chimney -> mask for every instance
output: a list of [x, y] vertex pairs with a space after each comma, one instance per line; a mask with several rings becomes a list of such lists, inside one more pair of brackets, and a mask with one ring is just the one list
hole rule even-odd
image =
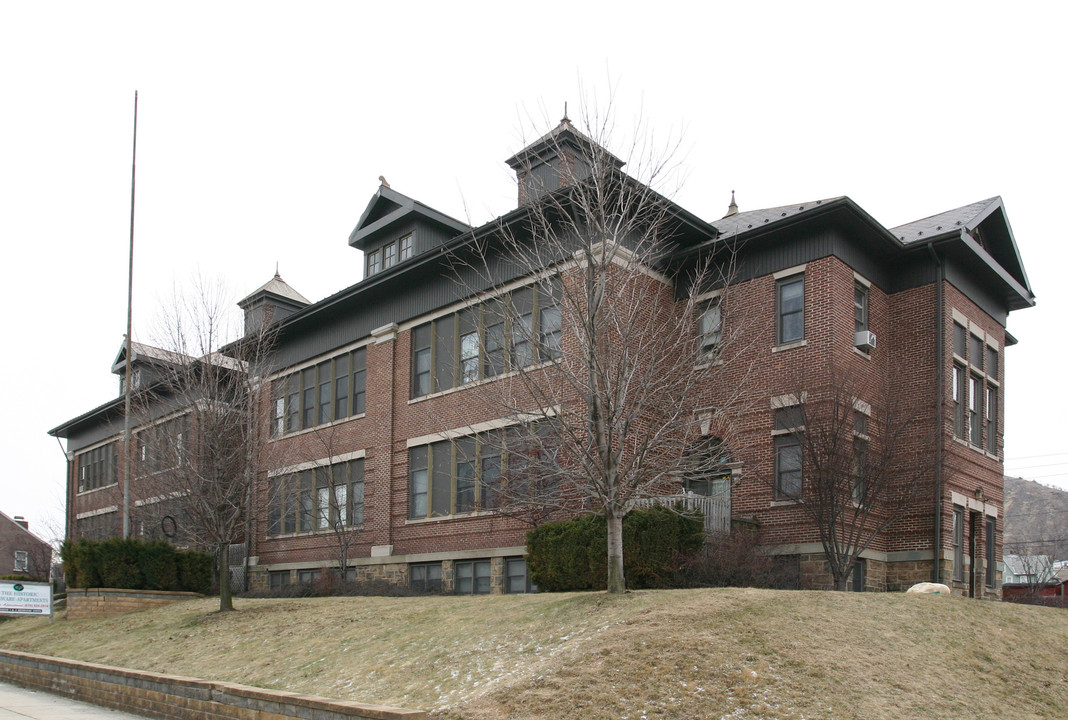
[[28, 530], [28, 521], [22, 516], [16, 516], [13, 518], [16, 523], [24, 528], [24, 529]]

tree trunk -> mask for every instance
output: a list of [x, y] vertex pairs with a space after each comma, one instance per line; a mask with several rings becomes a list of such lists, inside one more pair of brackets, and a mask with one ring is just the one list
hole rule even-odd
[[607, 515], [607, 592], [612, 593], [622, 593], [626, 590], [623, 561], [622, 526], [622, 517], [617, 515], [610, 509]]
[[229, 575], [229, 556], [227, 543], [220, 544], [217, 552], [218, 562], [219, 602], [219, 612], [233, 610], [233, 606]]

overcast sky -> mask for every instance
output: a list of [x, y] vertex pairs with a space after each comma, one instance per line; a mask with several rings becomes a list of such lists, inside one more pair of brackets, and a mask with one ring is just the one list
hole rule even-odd
[[0, 5], [0, 233], [6, 253], [3, 375], [9, 383], [1, 436], [6, 458], [0, 473], [0, 511], [26, 516], [43, 535], [49, 519], [61, 532], [65, 455], [47, 430], [118, 395], [118, 379], [109, 370], [125, 333], [133, 98], [139, 90], [134, 338], [148, 342], [162, 303], [195, 275], [225, 279], [235, 301], [271, 278], [277, 262], [284, 280], [316, 301], [361, 279], [363, 258], [346, 241], [383, 174], [395, 190], [475, 225], [515, 207], [515, 185], [504, 159], [561, 118], [563, 107], [612, 100], [621, 141], [640, 119], [659, 142], [680, 138], [684, 182], [675, 199], [709, 221], [725, 214], [732, 188], [743, 211], [847, 194], [887, 227], [1001, 194], [1039, 306], [1011, 315], [1008, 328], [1021, 342], [1006, 351], [1006, 471], [1068, 488], [1068, 431], [1059, 366], [1068, 355], [1068, 284], [1062, 276], [1068, 251], [1057, 213], [1064, 210], [1066, 153], [1064, 3], [1009, 6], [1003, 3], [855, 3], [290, 3], [7, 3]]

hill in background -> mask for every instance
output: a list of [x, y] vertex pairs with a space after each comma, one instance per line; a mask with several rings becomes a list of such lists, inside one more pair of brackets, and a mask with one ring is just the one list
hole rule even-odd
[[1053, 556], [1054, 560], [1068, 560], [1068, 492], [1026, 479], [1006, 476], [1004, 480], [1005, 500], [1003, 527], [1003, 554], [1044, 554]]

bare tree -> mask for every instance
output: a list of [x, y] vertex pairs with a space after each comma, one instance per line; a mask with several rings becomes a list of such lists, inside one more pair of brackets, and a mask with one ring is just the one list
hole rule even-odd
[[[483, 288], [492, 284], [492, 268], [506, 267], [534, 284], [486, 299], [483, 337], [474, 339], [481, 349], [484, 369], [460, 367], [461, 382], [495, 378], [481, 386], [487, 402], [515, 418], [518, 424], [495, 436], [509, 460], [501, 478], [484, 491], [507, 512], [545, 517], [534, 508], [599, 512], [607, 516], [608, 591], [624, 592], [622, 520], [638, 500], [677, 492], [685, 479], [716, 471], [721, 454], [695, 451], [712, 426], [723, 436], [730, 425], [722, 421], [744, 385], [744, 372], [733, 390], [720, 393], [716, 408], [707, 407], [709, 392], [730, 361], [729, 341], [743, 329], [740, 320], [727, 332], [721, 314], [733, 256], [725, 247], [714, 247], [704, 259], [673, 265], [683, 242], [713, 246], [713, 238], [658, 190], [674, 173], [670, 152], [656, 153], [640, 130], [625, 154], [629, 175], [623, 172], [624, 161], [605, 148], [615, 135], [610, 113], [584, 109], [578, 130], [568, 118], [510, 162], [519, 174], [521, 215], [507, 216], [462, 269], [482, 271]], [[701, 292], [719, 290], [721, 299], [703, 302]], [[546, 162], [554, 171], [544, 185]]]
[[262, 378], [271, 344], [270, 326], [254, 328], [243, 336], [238, 330], [222, 289], [197, 282], [191, 293], [176, 297], [159, 329], [164, 347], [155, 364], [158, 374], [138, 392], [136, 488], [141, 516], [184, 543], [209, 550], [216, 555], [221, 610], [232, 610], [229, 564], [229, 545], [247, 538], [247, 526], [257, 476], [264, 466], [267, 403]]
[[889, 383], [867, 382], [836, 366], [820, 371], [819, 381], [807, 381], [803, 374], [794, 384], [795, 390], [775, 413], [776, 437], [774, 471], [766, 480], [779, 500], [795, 502], [816, 528], [836, 590], [845, 590], [858, 558], [878, 537], [915, 510], [917, 499], [932, 496], [936, 461], [924, 436], [932, 423], [924, 421], [933, 409], [908, 398]]
[[1015, 575], [1014, 582], [1025, 586], [1028, 599], [1032, 601], [1040, 597], [1047, 584], [1056, 580], [1056, 573], [1053, 566], [1052, 543], [1023, 543], [1005, 549], [1004, 560], [1010, 571]]

